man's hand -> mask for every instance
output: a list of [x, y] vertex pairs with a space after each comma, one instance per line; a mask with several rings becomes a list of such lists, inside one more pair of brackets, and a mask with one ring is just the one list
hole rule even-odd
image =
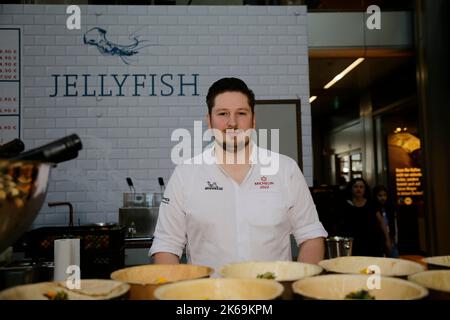
[[156, 264], [179, 264], [179, 257], [176, 255], [171, 253], [165, 252], [158, 252], [153, 255], [153, 263]]
[[299, 252], [298, 261], [306, 263], [317, 264], [324, 259], [324, 253], [325, 249], [324, 244], [324, 237], [319, 237], [321, 238], [316, 238], [307, 240], [299, 246]]

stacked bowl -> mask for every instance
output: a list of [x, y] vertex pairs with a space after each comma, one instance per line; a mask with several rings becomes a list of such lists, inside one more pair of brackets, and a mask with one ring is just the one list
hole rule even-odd
[[336, 258], [320, 261], [319, 265], [329, 274], [298, 280], [293, 285], [293, 291], [297, 294], [308, 299], [328, 299], [332, 300], [351, 299], [403, 300], [424, 299], [428, 294], [428, 290], [421, 285], [407, 280], [408, 276], [424, 271], [425, 267], [418, 263], [408, 260], [377, 257], [351, 256], [344, 256]]

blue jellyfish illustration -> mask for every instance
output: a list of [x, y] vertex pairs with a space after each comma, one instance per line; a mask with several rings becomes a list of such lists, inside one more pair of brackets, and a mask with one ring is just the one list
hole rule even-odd
[[130, 35], [129, 39], [133, 40], [133, 43], [128, 45], [120, 45], [108, 40], [106, 36], [107, 31], [105, 29], [98, 27], [93, 27], [87, 31], [84, 35], [84, 43], [88, 45], [92, 45], [96, 47], [102, 55], [119, 56], [125, 64], [129, 64], [128, 58], [138, 53], [140, 49], [151, 45], [142, 45], [147, 40], [139, 40], [137, 36], [133, 35]]

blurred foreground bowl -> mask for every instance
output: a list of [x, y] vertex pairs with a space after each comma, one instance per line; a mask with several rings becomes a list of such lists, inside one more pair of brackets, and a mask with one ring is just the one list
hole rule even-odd
[[428, 257], [423, 259], [424, 262], [427, 263], [428, 269], [432, 270], [443, 269], [450, 269], [450, 255], [446, 255], [448, 256], [440, 256]]
[[80, 289], [71, 289], [67, 288], [65, 282], [43, 282], [17, 286], [10, 288], [0, 292], [0, 300], [49, 300], [46, 294], [63, 292], [67, 295], [65, 300], [108, 300], [125, 299], [130, 287], [128, 284], [116, 281], [103, 279], [80, 279]]
[[0, 253], [15, 242], [21, 236], [25, 233], [32, 224], [42, 206], [45, 199], [50, 171], [50, 164], [36, 161], [16, 161], [0, 160]]
[[283, 286], [275, 280], [261, 279], [235, 279], [230, 278], [226, 279], [211, 278], [209, 279], [203, 279], [184, 281], [179, 282], [162, 286], [156, 289], [154, 293], [157, 300], [271, 300], [280, 296], [283, 291]]
[[387, 276], [406, 277], [412, 274], [426, 270], [424, 266], [416, 262], [402, 259], [375, 257], [353, 256], [345, 256], [327, 260], [323, 260], [318, 264], [328, 272], [336, 273], [355, 274], [370, 274], [371, 272], [369, 269], [379, 268], [379, 274], [383, 276]]
[[129, 300], [155, 300], [154, 293], [155, 289], [164, 284], [185, 280], [204, 278], [208, 277], [213, 273], [213, 269], [205, 266], [201, 266], [186, 264], [172, 264], [168, 265], [160, 264], [149, 264], [121, 269], [116, 271], [111, 274], [112, 279], [130, 284], [130, 289]]
[[255, 279], [259, 277], [269, 277], [273, 276], [273, 279], [279, 282], [284, 286], [283, 299], [291, 299], [293, 295], [292, 290], [292, 282], [307, 277], [315, 276], [323, 271], [322, 267], [312, 264], [289, 261], [262, 261], [260, 262], [247, 262], [230, 264], [226, 265], [221, 269], [220, 274], [225, 278], [240, 278]]
[[405, 280], [396, 278], [379, 276], [379, 289], [369, 289], [368, 284], [377, 284], [373, 282], [374, 276], [366, 275], [336, 274], [325, 275], [307, 278], [299, 280], [293, 283], [293, 291], [307, 299], [334, 300], [345, 300], [348, 294], [359, 292], [363, 290], [367, 291], [369, 295], [374, 297], [375, 300], [411, 300], [422, 299], [428, 295], [427, 289], [415, 283]]
[[408, 280], [412, 281], [427, 288], [430, 292], [430, 299], [443, 300], [450, 300], [450, 270], [431, 270], [417, 273], [408, 277]]

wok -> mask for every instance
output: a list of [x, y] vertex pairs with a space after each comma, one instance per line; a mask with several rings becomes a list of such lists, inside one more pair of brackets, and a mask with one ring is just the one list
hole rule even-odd
[[32, 224], [43, 204], [46, 195], [50, 169], [50, 164], [37, 161], [0, 160], [0, 253], [15, 242]]

